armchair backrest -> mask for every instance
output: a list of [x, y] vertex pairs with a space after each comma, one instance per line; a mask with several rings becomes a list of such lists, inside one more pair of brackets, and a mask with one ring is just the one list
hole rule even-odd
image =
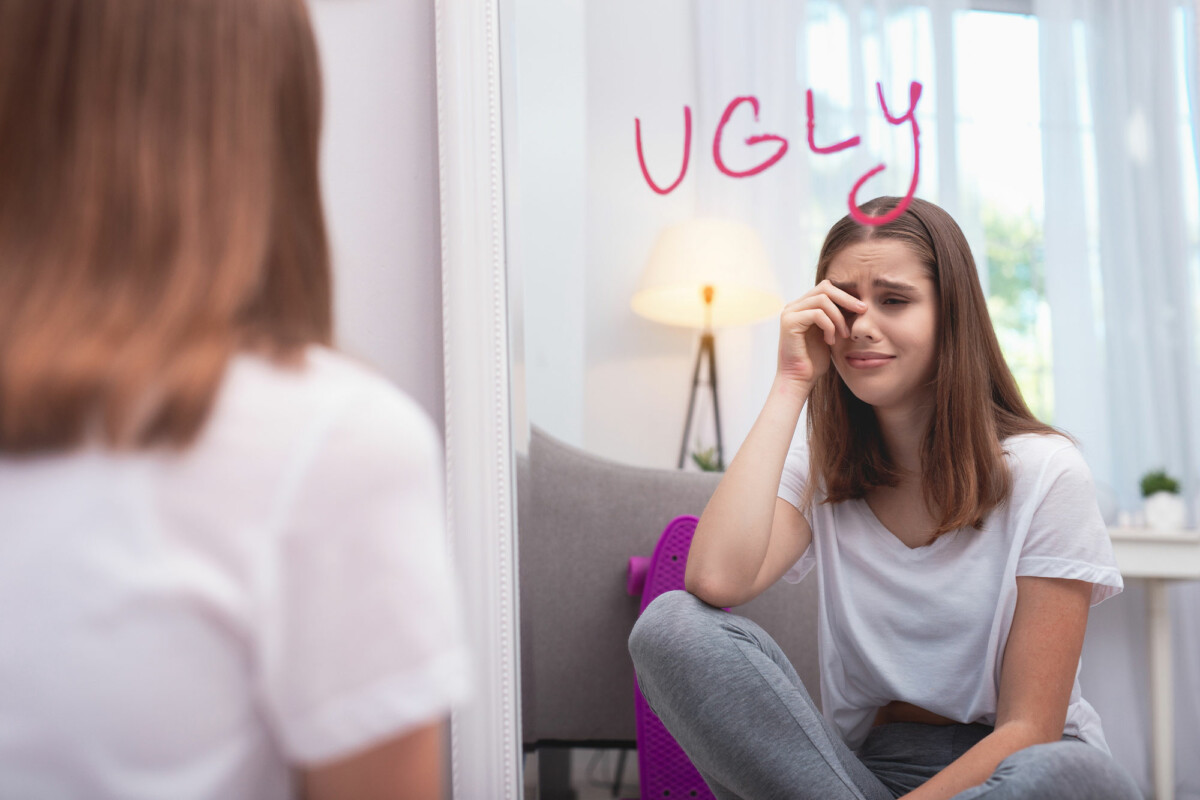
[[[700, 515], [720, 479], [720, 474], [633, 467], [606, 460], [560, 442], [534, 426], [528, 456], [518, 456], [518, 539], [522, 720], [524, 742], [599, 743], [634, 742], [636, 735], [633, 694], [634, 677], [626, 643], [638, 613], [639, 599], [625, 592], [629, 557], [651, 554], [662, 530], [676, 515]], [[754, 619], [775, 637], [816, 699], [817, 664], [815, 630], [816, 580], [807, 580], [796, 586], [780, 584], [734, 612]]]

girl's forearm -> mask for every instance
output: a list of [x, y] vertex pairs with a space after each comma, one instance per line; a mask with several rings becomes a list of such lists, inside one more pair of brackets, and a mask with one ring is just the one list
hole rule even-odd
[[733, 605], [740, 595], [751, 587], [765, 558], [774, 516], [775, 501], [785, 459], [810, 387], [776, 377], [766, 402], [747, 437], [729, 466], [699, 520], [689, 554], [685, 582], [690, 592], [715, 605]]
[[1014, 721], [998, 727], [919, 788], [902, 796], [902, 800], [946, 800], [969, 788], [983, 783], [988, 780], [1002, 761], [1017, 751], [1047, 741], [1033, 726]]

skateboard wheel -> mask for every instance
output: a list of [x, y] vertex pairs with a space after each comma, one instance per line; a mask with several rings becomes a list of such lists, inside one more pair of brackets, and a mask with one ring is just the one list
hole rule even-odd
[[633, 556], [628, 559], [627, 594], [631, 596], [640, 596], [644, 590], [645, 582], [649, 568], [651, 559], [644, 556]]

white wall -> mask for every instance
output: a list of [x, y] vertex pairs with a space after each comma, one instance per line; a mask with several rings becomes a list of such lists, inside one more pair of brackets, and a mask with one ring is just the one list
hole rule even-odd
[[513, 363], [513, 403], [518, 449], [522, 449], [527, 418], [562, 441], [582, 446], [585, 387], [584, 345], [586, 240], [586, 205], [581, 188], [586, 180], [586, 46], [584, 0], [506, 0], [502, 20], [512, 26], [501, 34], [505, 163], [507, 201], [506, 216], [511, 325], [514, 334]]
[[659, 186], [673, 182], [680, 169], [684, 134], [683, 104], [693, 104], [696, 95], [693, 11], [689, 2], [638, 3], [631, 0], [587, 4], [587, 196], [585, 434], [583, 445], [590, 451], [619, 461], [646, 466], [675, 467], [699, 332], [652, 322], [635, 315], [629, 304], [660, 228], [695, 215], [696, 164], [705, 156], [704, 133], [693, 130], [691, 163], [687, 178], [669, 195], [659, 196], [645, 184], [636, 157], [634, 119], [640, 118], [647, 165]]
[[340, 349], [367, 360], [418, 401], [442, 429], [444, 419], [434, 17], [432, 0], [310, 0], [309, 4], [322, 61], [325, 108], [322, 153], [322, 178], [334, 268], [336, 344]]
[[[677, 458], [699, 332], [652, 323], [633, 314], [629, 303], [659, 229], [695, 215], [697, 172], [706, 156], [705, 132], [694, 130], [689, 175], [673, 193], [664, 197], [653, 193], [643, 182], [636, 156], [633, 120], [640, 117], [647, 163], [660, 185], [674, 181], [682, 157], [684, 103], [695, 105], [694, 19], [691, 4], [685, 0], [644, 3], [627, 0], [593, 3], [571, 0], [549, 8], [533, 0], [510, 0], [515, 10], [536, 5], [538, 13], [509, 15], [519, 26], [503, 40], [520, 42], [519, 59], [508, 59], [505, 96], [520, 112], [506, 120], [506, 154], [506, 179], [510, 181], [509, 257], [522, 276], [523, 312], [512, 323], [524, 327], [524, 374], [529, 420], [558, 438], [614, 460], [646, 466], [673, 467]], [[737, 398], [737, 360], [718, 360], [724, 385], [721, 400], [726, 423], [727, 460], [730, 440], [728, 397]], [[718, 348], [724, 354], [732, 338], [718, 335]]]
[[[603, 3], [563, 0], [552, 5], [538, 0], [507, 0], [513, 27], [502, 33], [503, 46], [519, 51], [502, 59], [505, 76], [505, 167], [509, 204], [507, 224], [510, 273], [520, 274], [521, 288], [511, 306], [519, 346], [514, 358], [514, 413], [522, 430], [521, 414], [557, 438], [612, 460], [640, 466], [674, 468], [678, 457], [699, 331], [662, 325], [636, 316], [629, 305], [659, 230], [698, 214], [697, 186], [717, 172], [711, 158], [713, 127], [702, 124], [696, 87], [697, 63], [694, 5], [686, 0], [607, 0]], [[726, 464], [746, 436], [764, 400], [774, 369], [778, 322], [773, 319], [752, 327], [717, 330], [718, 369]], [[659, 186], [671, 183], [680, 169], [684, 136], [683, 105], [692, 106], [694, 123], [689, 170], [683, 182], [668, 196], [657, 195], [644, 182], [636, 155], [634, 119], [640, 119], [647, 166]], [[702, 436], [701, 447], [714, 445], [711, 403], [703, 386], [692, 428]], [[733, 181], [718, 175], [718, 190], [729, 191]]]

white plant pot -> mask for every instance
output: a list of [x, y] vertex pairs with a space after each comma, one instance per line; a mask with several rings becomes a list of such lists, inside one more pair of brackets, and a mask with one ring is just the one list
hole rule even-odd
[[1157, 530], [1178, 530], [1183, 528], [1185, 517], [1185, 504], [1179, 495], [1164, 491], [1160, 491], [1147, 497], [1144, 502], [1144, 513], [1147, 526]]

